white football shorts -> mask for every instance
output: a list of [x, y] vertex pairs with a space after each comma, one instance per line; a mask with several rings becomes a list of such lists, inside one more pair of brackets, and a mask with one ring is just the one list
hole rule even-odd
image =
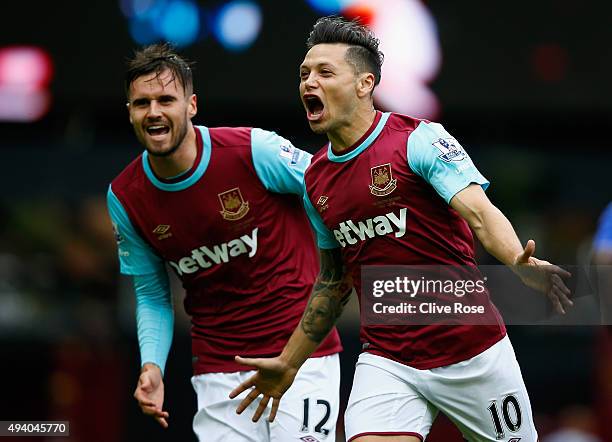
[[538, 438], [533, 419], [530, 402], [511, 342], [507, 336], [491, 347], [473, 358], [452, 365], [426, 370], [419, 370], [373, 354], [362, 353], [357, 362], [353, 385], [345, 415], [346, 440], [351, 441], [360, 436], [371, 435], [410, 435], [425, 441], [438, 411], [444, 412], [455, 424], [468, 442], [536, 442]]
[[336, 423], [339, 411], [340, 366], [338, 353], [333, 355], [308, 359], [300, 369], [292, 385], [282, 397], [275, 421], [271, 423], [267, 422], [272, 400], [258, 422], [254, 423], [251, 419], [259, 403], [259, 398], [255, 401], [240, 415], [236, 414], [236, 408], [249, 391], [247, 390], [234, 399], [229, 399], [229, 394], [233, 389], [253, 375], [255, 371], [227, 373], [210, 373], [194, 376], [191, 380], [197, 395], [198, 408], [193, 421], [193, 428], [200, 442], [335, 442]]

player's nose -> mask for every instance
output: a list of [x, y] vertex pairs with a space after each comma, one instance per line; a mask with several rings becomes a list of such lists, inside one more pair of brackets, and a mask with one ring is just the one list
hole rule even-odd
[[151, 100], [148, 112], [148, 117], [153, 118], [155, 118], [161, 116], [161, 108], [157, 101], [155, 100]]
[[315, 88], [318, 85], [317, 80], [315, 75], [311, 72], [308, 76], [304, 81], [304, 85], [307, 90]]

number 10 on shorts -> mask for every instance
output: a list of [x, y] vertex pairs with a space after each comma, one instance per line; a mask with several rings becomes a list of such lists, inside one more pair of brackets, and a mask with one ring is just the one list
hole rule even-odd
[[[508, 395], [503, 400], [501, 404], [501, 414], [503, 418], [503, 422], [510, 432], [516, 432], [520, 429], [522, 421], [521, 411], [519, 402], [514, 395]], [[500, 418], [500, 414], [498, 410], [497, 401], [492, 401], [488, 409], [491, 415], [493, 421], [493, 425], [496, 433], [496, 438], [499, 440], [503, 439], [505, 435], [504, 427]]]

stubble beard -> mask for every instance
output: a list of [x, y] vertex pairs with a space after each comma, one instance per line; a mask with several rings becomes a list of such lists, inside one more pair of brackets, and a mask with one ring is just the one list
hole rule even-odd
[[328, 125], [319, 123], [320, 124], [314, 124], [314, 126], [312, 122], [309, 122], [310, 127], [312, 132], [313, 132], [318, 135], [325, 135], [328, 131]]
[[142, 145], [143, 144], [149, 155], [160, 158], [168, 157], [175, 153], [179, 148], [182, 144], [187, 134], [187, 121], [180, 127], [176, 143], [174, 144], [168, 149], [164, 151], [153, 150], [147, 145], [145, 135], [143, 135], [143, 139], [140, 140]]

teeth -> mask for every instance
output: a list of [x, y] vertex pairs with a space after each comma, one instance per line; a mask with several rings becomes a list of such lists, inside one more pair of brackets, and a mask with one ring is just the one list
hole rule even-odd
[[162, 129], [166, 126], [149, 126], [148, 129], [156, 130], [161, 129]]

